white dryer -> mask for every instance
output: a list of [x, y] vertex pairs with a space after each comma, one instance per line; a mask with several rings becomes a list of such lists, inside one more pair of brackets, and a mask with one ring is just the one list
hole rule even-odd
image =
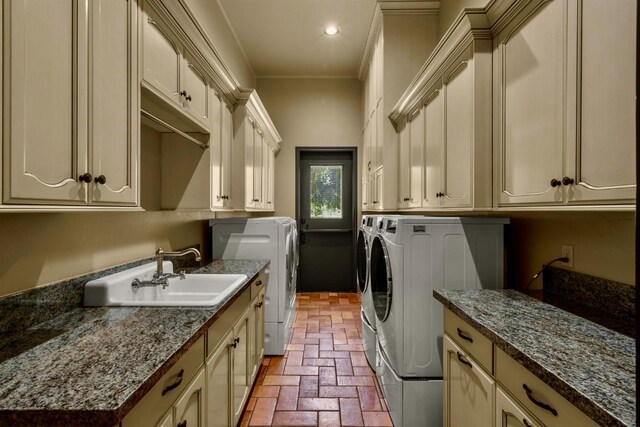
[[266, 217], [264, 218], [235, 218], [209, 220], [212, 231], [212, 250], [214, 259], [269, 259], [270, 263], [265, 272], [265, 355], [283, 355], [290, 337], [295, 316], [295, 308], [298, 252], [296, 222], [290, 217]]
[[394, 424], [399, 426], [428, 425], [442, 425], [442, 372], [443, 308], [433, 297], [433, 289], [460, 289], [501, 288], [503, 284], [503, 253], [504, 225], [509, 221], [501, 218], [397, 217], [384, 217], [381, 228], [371, 244], [370, 253], [371, 262], [370, 283], [375, 308], [379, 349], [376, 371]]

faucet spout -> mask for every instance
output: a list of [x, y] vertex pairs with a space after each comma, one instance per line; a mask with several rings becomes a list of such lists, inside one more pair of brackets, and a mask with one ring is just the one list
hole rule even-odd
[[195, 248], [188, 248], [182, 251], [174, 252], [164, 252], [161, 247], [156, 251], [155, 258], [156, 256], [157, 267], [155, 277], [159, 278], [164, 276], [163, 267], [163, 261], [165, 257], [177, 257], [184, 256], [190, 254], [194, 254], [196, 262], [201, 260], [201, 255], [199, 251]]

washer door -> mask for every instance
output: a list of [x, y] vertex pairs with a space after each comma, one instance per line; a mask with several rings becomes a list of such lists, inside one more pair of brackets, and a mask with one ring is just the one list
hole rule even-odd
[[359, 231], [357, 240], [356, 253], [357, 281], [360, 290], [363, 294], [367, 292], [368, 276], [368, 270], [367, 266], [368, 260], [368, 243], [367, 238], [363, 229], [361, 228]]
[[376, 235], [371, 246], [371, 259], [370, 264], [371, 268], [370, 277], [371, 291], [376, 314], [379, 321], [384, 322], [389, 315], [392, 301], [392, 289], [393, 285], [391, 267], [387, 249], [382, 237]]

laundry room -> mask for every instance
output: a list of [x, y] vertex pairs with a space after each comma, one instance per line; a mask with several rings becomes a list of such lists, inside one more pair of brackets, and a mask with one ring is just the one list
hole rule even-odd
[[637, 410], [637, 1], [631, 0], [77, 0], [11, 0], [2, 4], [2, 159], [0, 167], [0, 426], [218, 427], [249, 426], [507, 427], [636, 426]]

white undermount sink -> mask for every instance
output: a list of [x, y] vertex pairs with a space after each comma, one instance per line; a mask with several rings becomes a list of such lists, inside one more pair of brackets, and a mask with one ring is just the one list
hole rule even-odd
[[[84, 300], [84, 306], [212, 306], [218, 304], [227, 295], [247, 279], [247, 275], [235, 274], [186, 274], [184, 279], [178, 278], [169, 279], [167, 286], [152, 286], [136, 288], [131, 285], [136, 278], [142, 281], [151, 280], [156, 270], [156, 263], [154, 262], [90, 281], [85, 285]], [[170, 261], [164, 261], [163, 268], [165, 273], [173, 273], [173, 266]]]

